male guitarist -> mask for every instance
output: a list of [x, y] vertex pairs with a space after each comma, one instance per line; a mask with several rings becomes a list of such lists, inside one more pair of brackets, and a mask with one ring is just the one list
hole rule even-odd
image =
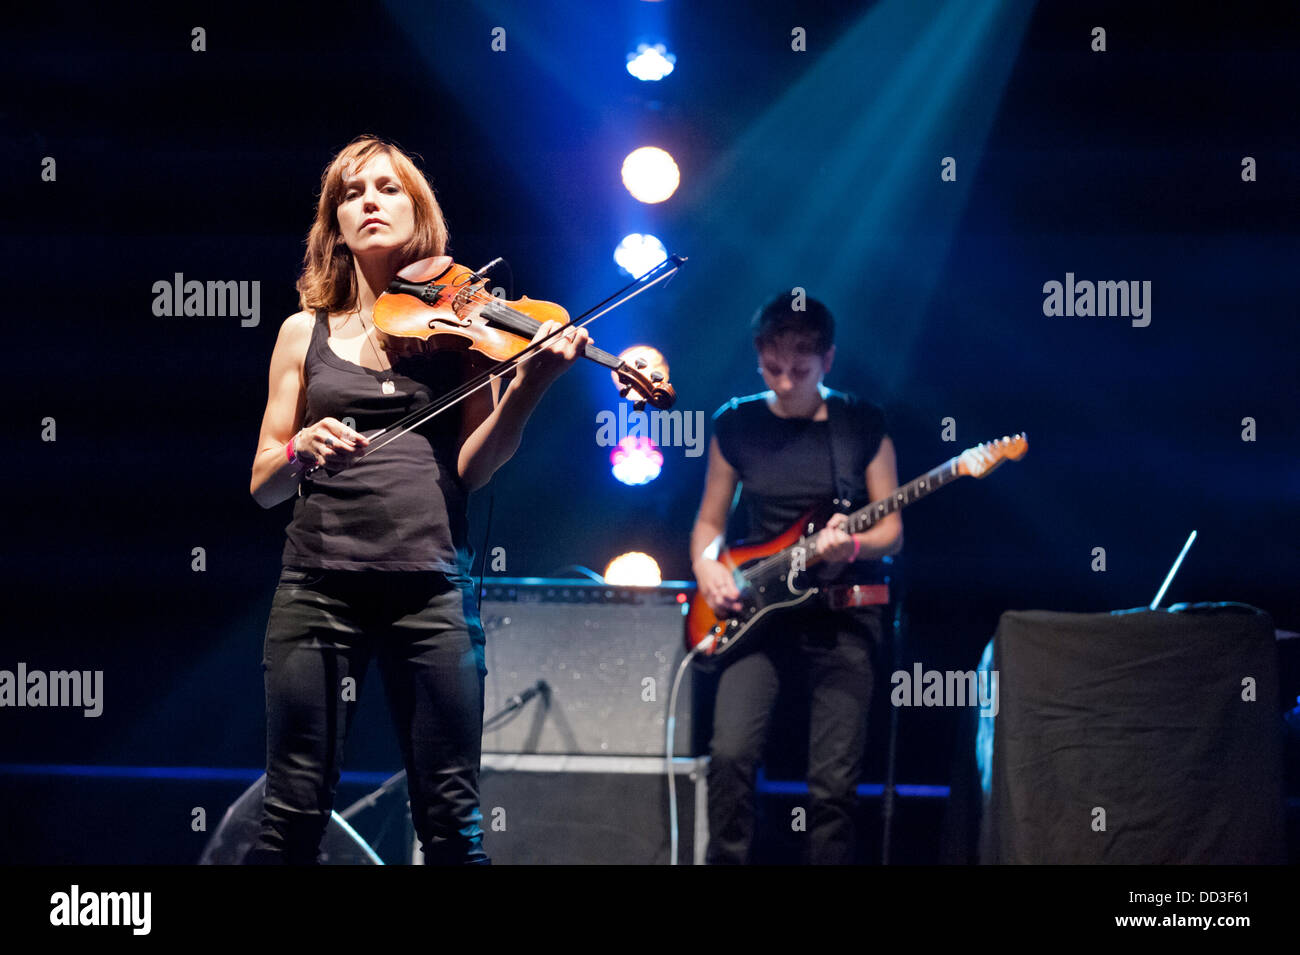
[[[738, 484], [749, 515], [747, 540], [776, 537], [816, 504], [841, 502], [814, 544], [824, 563], [810, 570], [819, 585], [852, 583], [864, 569], [860, 564], [901, 550], [903, 523], [895, 511], [864, 532], [850, 535], [843, 528], [850, 501], [883, 499], [898, 486], [895, 452], [880, 407], [822, 386], [822, 377], [832, 368], [834, 320], [823, 303], [782, 293], [756, 312], [751, 328], [766, 392], [729, 401], [715, 413], [705, 491], [691, 537], [692, 565], [701, 595], [719, 615], [739, 609], [738, 591], [730, 571], [715, 559]], [[756, 770], [765, 746], [773, 707], [782, 682], [792, 679], [807, 688], [810, 711], [808, 836], [811, 863], [847, 864], [853, 860], [855, 793], [863, 763], [873, 679], [872, 657], [883, 640], [880, 607], [832, 610], [817, 597], [795, 608], [772, 613], [755, 626], [763, 628], [719, 675], [708, 782], [709, 864], [748, 862], [754, 830]]]

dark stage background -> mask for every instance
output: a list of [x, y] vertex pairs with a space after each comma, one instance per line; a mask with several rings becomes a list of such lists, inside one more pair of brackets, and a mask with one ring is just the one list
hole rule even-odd
[[[1280, 628], [1300, 631], [1297, 334], [1299, 26], [1294, 5], [1225, 8], [1209, 18], [1178, 5], [985, 3], [390, 2], [340, 6], [255, 4], [69, 7], [29, 5], [5, 15], [3, 253], [11, 296], [6, 409], [13, 436], [2, 573], [8, 590], [0, 668], [104, 670], [105, 712], [0, 710], [0, 764], [224, 768], [257, 773], [264, 754], [261, 644], [291, 503], [264, 512], [247, 494], [273, 344], [282, 319], [297, 309], [294, 287], [322, 167], [355, 134], [375, 132], [417, 152], [448, 217], [456, 260], [475, 267], [501, 254], [513, 267], [513, 294], [558, 301], [575, 313], [624, 283], [611, 254], [624, 233], [653, 231], [689, 261], [680, 275], [592, 326], [595, 342], [611, 351], [644, 341], [666, 353], [682, 411], [709, 416], [727, 397], [761, 390], [746, 321], [773, 292], [802, 285], [838, 316], [838, 358], [826, 382], [884, 405], [905, 481], [979, 441], [1026, 430], [1030, 454], [982, 482], [964, 481], [905, 512], [910, 659], [934, 669], [971, 669], [1005, 609], [1103, 611], [1148, 603], [1191, 528], [1201, 534], [1165, 601], [1239, 600], [1267, 610]], [[546, 575], [571, 563], [595, 568], [629, 549], [652, 553], [668, 579], [689, 578], [687, 543], [707, 460], [669, 447], [660, 479], [637, 489], [614, 482], [594, 422], [618, 402], [605, 371], [590, 364], [572, 369], [543, 400], [517, 455], [471, 503], [473, 542], [480, 549], [492, 494], [491, 547], [505, 547], [508, 575]], [[196, 859], [205, 835], [189, 831], [192, 797], [144, 779], [114, 785], [167, 850], [142, 849], [129, 827], [95, 825], [104, 810], [71, 778], [3, 774], [0, 860]], [[1151, 322], [1043, 315], [1043, 283], [1076, 279], [1151, 281]], [[259, 324], [228, 317], [154, 317], [152, 283], [185, 279], [260, 282]], [[903, 710], [898, 774], [904, 782], [947, 785], [959, 713]], [[622, 156], [644, 143], [667, 147], [683, 171], [680, 191], [660, 207], [637, 204], [618, 181]], [[350, 750], [349, 770], [395, 772], [400, 761], [373, 678]], [[638, 82], [622, 68], [628, 49], [651, 34], [668, 40], [678, 68], [658, 85]], [[769, 776], [800, 777], [795, 733], [775, 752]], [[897, 851], [916, 861], [935, 859], [934, 821]], [[249, 778], [238, 772], [206, 803], [210, 825]], [[1107, 52], [1090, 50], [1092, 27], [1107, 28]], [[792, 27], [807, 29], [807, 52], [791, 51]], [[956, 158], [957, 181], [940, 180], [944, 156]], [[206, 52], [190, 50], [193, 27], [206, 29]], [[1257, 181], [1242, 181], [1245, 156], [1257, 161]], [[1106, 572], [1092, 570], [1093, 548], [1105, 547]], [[493, 28], [505, 28], [506, 51], [491, 50]], [[205, 549], [206, 571], [192, 571], [193, 548]]]

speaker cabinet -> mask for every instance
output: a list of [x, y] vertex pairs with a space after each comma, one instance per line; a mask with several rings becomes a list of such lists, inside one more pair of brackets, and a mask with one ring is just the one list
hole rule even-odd
[[[480, 785], [485, 847], [495, 864], [668, 864], [670, 859], [669, 806], [665, 759], [647, 757], [585, 757], [485, 753], [483, 759]], [[679, 835], [678, 864], [702, 864], [707, 841], [706, 782], [707, 759], [678, 758], [674, 760]]]
[[[485, 582], [481, 616], [487, 638], [487, 667], [484, 750], [495, 753], [664, 756], [668, 701], [673, 677], [684, 655], [682, 635], [685, 608], [692, 585], [680, 582], [645, 588], [616, 587], [580, 581], [499, 578]], [[693, 755], [691, 743], [692, 674], [686, 673], [679, 694], [673, 755]], [[541, 691], [502, 721], [491, 721], [491, 717], [532, 688]]]

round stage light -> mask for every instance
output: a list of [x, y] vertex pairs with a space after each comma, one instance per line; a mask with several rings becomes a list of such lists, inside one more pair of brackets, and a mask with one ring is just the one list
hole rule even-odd
[[627, 55], [627, 70], [633, 76], [642, 81], [658, 81], [671, 73], [675, 65], [675, 56], [667, 51], [666, 47], [660, 43], [652, 45], [640, 42], [634, 52]]
[[657, 562], [650, 555], [640, 552], [630, 552], [621, 555], [612, 560], [604, 571], [605, 583], [625, 586], [657, 586], [662, 583], [662, 576]]
[[[663, 380], [670, 380], [670, 374], [669, 366], [661, 352], [651, 346], [643, 345], [633, 345], [621, 351], [618, 355], [619, 360], [627, 365], [636, 369], [649, 379], [656, 370], [663, 375]], [[610, 371], [611, 379], [616, 388], [622, 388], [622, 383], [618, 372]]]
[[656, 236], [650, 234], [632, 233], [623, 238], [614, 253], [614, 259], [620, 268], [634, 278], [639, 278], [666, 260], [668, 256], [665, 246]]
[[622, 164], [622, 181], [634, 198], [646, 204], [660, 203], [672, 196], [680, 183], [680, 170], [670, 154], [660, 148], [647, 146], [631, 151]]
[[643, 436], [633, 436], [629, 435], [621, 440], [611, 453], [610, 458], [614, 477], [622, 483], [631, 486], [638, 486], [646, 484], [658, 477], [661, 472], [664, 459], [662, 454], [649, 439]]

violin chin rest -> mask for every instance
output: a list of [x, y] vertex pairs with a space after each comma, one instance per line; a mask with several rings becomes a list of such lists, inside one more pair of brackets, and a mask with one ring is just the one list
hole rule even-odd
[[397, 276], [407, 281], [414, 282], [421, 282], [430, 281], [442, 274], [454, 263], [450, 256], [442, 255], [425, 258], [412, 263], [398, 271]]

